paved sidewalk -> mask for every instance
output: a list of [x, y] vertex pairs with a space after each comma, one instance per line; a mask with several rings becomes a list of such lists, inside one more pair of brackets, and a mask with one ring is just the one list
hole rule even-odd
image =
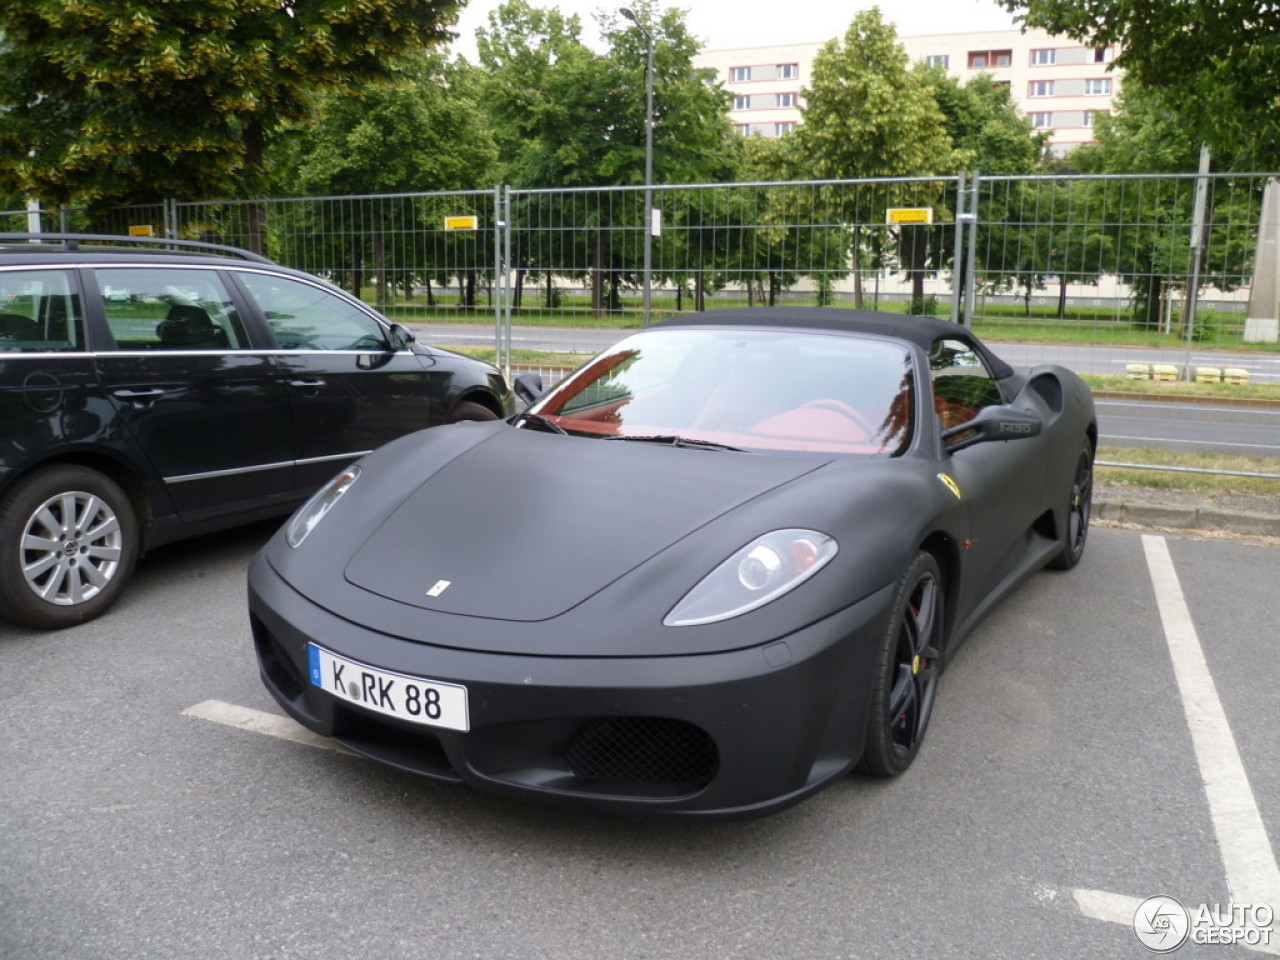
[[1280, 483], [1275, 496], [1166, 490], [1118, 484], [1096, 483], [1094, 491], [1094, 521], [1103, 525], [1119, 525], [1195, 531], [1207, 534], [1219, 534], [1280, 540]]

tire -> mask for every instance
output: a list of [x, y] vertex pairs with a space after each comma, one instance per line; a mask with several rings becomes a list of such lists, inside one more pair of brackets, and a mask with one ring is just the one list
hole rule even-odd
[[1050, 560], [1049, 567], [1061, 570], [1070, 570], [1080, 562], [1085, 550], [1091, 513], [1094, 453], [1092, 443], [1086, 440], [1078, 459], [1067, 506], [1064, 542], [1061, 551]]
[[24, 626], [40, 629], [58, 629], [88, 621], [102, 614], [120, 597], [132, 575], [139, 550], [139, 532], [134, 506], [119, 486], [104, 474], [82, 466], [62, 465], [42, 469], [19, 481], [0, 501], [0, 615]]
[[898, 776], [911, 765], [921, 745], [931, 717], [940, 667], [944, 624], [944, 589], [937, 561], [927, 551], [918, 552], [900, 582], [876, 670], [861, 770], [876, 777]]
[[454, 423], [466, 421], [490, 421], [498, 419], [497, 414], [487, 407], [479, 403], [471, 401], [461, 401], [453, 410], [450, 421]]

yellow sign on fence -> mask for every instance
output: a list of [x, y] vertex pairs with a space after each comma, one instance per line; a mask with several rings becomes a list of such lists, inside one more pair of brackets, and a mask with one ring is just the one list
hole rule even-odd
[[152, 225], [129, 225], [128, 232], [130, 236], [144, 236], [148, 237], [154, 235]]
[[886, 224], [891, 225], [933, 224], [933, 210], [930, 206], [925, 208], [887, 208], [886, 213]]
[[478, 216], [470, 215], [472, 216], [449, 216], [445, 217], [445, 231], [460, 230], [471, 230], [473, 231], [478, 229]]

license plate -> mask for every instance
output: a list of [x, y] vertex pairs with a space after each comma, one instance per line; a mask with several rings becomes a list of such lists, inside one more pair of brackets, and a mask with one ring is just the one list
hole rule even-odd
[[465, 731], [469, 729], [467, 690], [464, 686], [386, 671], [341, 657], [314, 644], [308, 644], [310, 683], [345, 701], [382, 714], [425, 725]]

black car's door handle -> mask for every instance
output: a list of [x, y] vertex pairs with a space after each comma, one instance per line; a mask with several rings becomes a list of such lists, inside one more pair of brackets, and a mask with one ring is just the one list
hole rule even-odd
[[160, 388], [144, 388], [142, 389], [119, 389], [112, 392], [114, 396], [131, 404], [136, 407], [145, 407], [149, 406], [164, 395], [165, 391]]
[[324, 379], [315, 379], [305, 380], [299, 379], [297, 380], [291, 380], [287, 381], [290, 386], [306, 392], [317, 391], [326, 385]]

